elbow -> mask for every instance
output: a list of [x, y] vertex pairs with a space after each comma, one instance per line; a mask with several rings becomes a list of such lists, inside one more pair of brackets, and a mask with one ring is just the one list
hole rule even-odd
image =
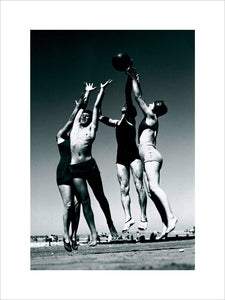
[[139, 93], [135, 95], [135, 97], [136, 101], [140, 102], [142, 99], [141, 93], [140, 95]]
[[61, 130], [59, 131], [58, 131], [56, 135], [56, 139], [60, 138], [62, 134], [62, 130]]
[[99, 114], [100, 105], [98, 104], [94, 104], [93, 111], [94, 112], [96, 112], [96, 114]]

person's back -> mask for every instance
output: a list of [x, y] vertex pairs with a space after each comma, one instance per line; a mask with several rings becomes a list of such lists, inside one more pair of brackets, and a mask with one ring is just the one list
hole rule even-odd
[[138, 195], [141, 212], [140, 225], [137, 227], [141, 230], [147, 230], [147, 222], [146, 209], [147, 199], [143, 184], [143, 167], [136, 142], [136, 137], [135, 118], [137, 114], [136, 108], [132, 103], [131, 90], [132, 92], [132, 80], [128, 76], [125, 88], [125, 97], [126, 101], [121, 110], [122, 116], [120, 120], [116, 120], [100, 115], [100, 121], [108, 126], [115, 127], [117, 144], [117, 154], [116, 159], [117, 177], [120, 185], [121, 201], [125, 216], [125, 223], [122, 231], [126, 233], [135, 222], [132, 217], [131, 212], [131, 201], [129, 192], [130, 190], [130, 169]]
[[126, 118], [122, 118], [124, 119], [116, 126], [116, 138], [119, 150], [120, 149], [126, 149], [130, 150], [130, 146], [131, 147], [136, 145], [135, 139], [136, 141], [136, 131], [135, 126], [127, 121]]

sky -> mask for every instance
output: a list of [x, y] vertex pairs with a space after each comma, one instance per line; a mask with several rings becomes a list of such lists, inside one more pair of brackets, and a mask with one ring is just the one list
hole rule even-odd
[[[63, 204], [56, 183], [56, 170], [59, 159], [59, 155], [56, 140], [56, 133], [67, 121], [74, 107], [74, 100], [78, 98], [84, 89], [84, 82], [93, 82], [96, 87], [110, 78], [114, 81], [106, 90], [102, 105], [103, 114], [115, 119], [121, 119], [121, 107], [125, 100], [125, 91], [126, 75], [122, 72], [116, 71], [112, 66], [112, 57], [119, 53], [128, 53], [133, 59], [140, 77], [144, 100], [148, 103], [157, 100], [164, 100], [168, 108], [168, 113], [160, 119], [157, 147], [163, 157], [164, 161], [161, 171], [161, 185], [167, 195], [174, 214], [178, 217], [177, 230], [189, 228], [195, 225], [195, 189], [194, 185], [195, 145], [195, 102], [194, 98], [195, 64], [195, 30], [39, 30], [31, 30], [31, 138], [31, 235], [46, 234], [63, 234], [62, 216], [63, 210]], [[120, 199], [120, 190], [116, 173], [116, 148], [115, 129], [100, 123], [92, 149], [92, 153], [97, 163], [101, 173], [105, 194], [109, 202], [114, 223], [118, 231], [122, 229], [124, 222], [124, 215]], [[104, 216], [95, 197], [89, 188], [97, 231], [102, 232], [108, 231]], [[149, 222], [149, 230], [161, 230], [161, 222], [160, 217], [153, 203], [148, 197], [147, 214]], [[140, 211], [137, 194], [131, 176], [131, 211], [136, 223], [133, 227], [136, 231], [140, 218]], [[82, 212], [77, 234], [89, 232]], [[90, 95], [88, 108], [92, 110], [97, 94], [97, 90]], [[137, 109], [137, 127], [144, 116], [133, 98], [133, 102]]]

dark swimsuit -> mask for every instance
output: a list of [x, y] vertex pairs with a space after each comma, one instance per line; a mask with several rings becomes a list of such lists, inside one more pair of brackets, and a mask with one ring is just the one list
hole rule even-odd
[[72, 178], [81, 178], [87, 180], [91, 177], [99, 176], [100, 173], [97, 165], [94, 159], [92, 157], [90, 160], [75, 164], [70, 165], [69, 168]]
[[140, 158], [137, 146], [135, 141], [136, 139], [136, 133], [135, 126], [128, 123], [126, 119], [124, 117], [122, 121], [119, 125], [116, 125], [116, 137], [118, 146], [117, 153], [117, 158], [116, 163], [121, 164], [127, 167], [129, 167], [132, 162], [136, 159], [140, 159]]
[[63, 142], [59, 144], [58, 143], [58, 147], [60, 155], [60, 159], [59, 163], [57, 167], [56, 176], [57, 185], [65, 184], [70, 185], [71, 180], [71, 176], [69, 168], [70, 163], [71, 159], [70, 143], [70, 139], [68, 138]]
[[158, 123], [157, 123], [152, 126], [151, 126], [147, 124], [146, 123], [146, 118], [144, 118], [141, 122], [139, 126], [138, 133], [138, 143], [140, 143], [140, 137], [142, 133], [145, 129], [151, 129], [152, 131], [156, 131], [158, 128]]

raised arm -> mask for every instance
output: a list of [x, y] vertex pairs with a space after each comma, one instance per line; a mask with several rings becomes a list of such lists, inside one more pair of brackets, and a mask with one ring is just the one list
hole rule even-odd
[[85, 93], [80, 96], [79, 100], [75, 100], [75, 102], [76, 106], [75, 106], [74, 110], [66, 123], [63, 128], [59, 130], [56, 137], [57, 141], [57, 143], [61, 143], [62, 142], [68, 137], [68, 133], [72, 127], [73, 124], [75, 119], [78, 115], [78, 110], [80, 115], [85, 108], [86, 108], [88, 101], [91, 90], [92, 91], [97, 88], [93, 86], [93, 83], [85, 83]]
[[62, 129], [59, 130], [56, 137], [57, 143], [61, 143], [62, 142], [68, 137], [68, 133], [72, 127], [74, 120], [79, 110], [84, 102], [82, 96], [77, 102], [75, 99], [75, 104], [76, 104], [74, 109], [68, 120]]
[[84, 103], [87, 107], [87, 105], [89, 98], [90, 92], [96, 89], [97, 88], [93, 86], [93, 83], [87, 83], [86, 81], [85, 86], [85, 92], [83, 96], [84, 100]]
[[133, 105], [132, 103], [132, 99], [131, 95], [132, 91], [132, 80], [131, 76], [128, 75], [127, 78], [125, 89], [125, 96], [127, 108], [131, 107]]
[[93, 130], [97, 131], [98, 119], [99, 111], [101, 107], [102, 100], [104, 96], [104, 91], [107, 85], [108, 85], [113, 81], [110, 79], [103, 84], [101, 82], [100, 86], [100, 90], [97, 96], [96, 101], [94, 105], [92, 120], [92, 126]]
[[135, 98], [139, 106], [145, 115], [147, 115], [149, 113], [148, 106], [145, 102], [142, 97], [142, 93], [141, 91], [140, 84], [138, 76], [134, 70], [135, 69], [131, 69], [127, 71], [127, 73], [132, 79], [133, 93], [134, 91]]
[[81, 96], [83, 99], [83, 103], [79, 108], [79, 110], [75, 117], [73, 124], [74, 127], [76, 123], [77, 124], [78, 124], [81, 116], [83, 112], [86, 108], [88, 103], [90, 93], [97, 88], [93, 86], [93, 83], [85, 83], [86, 87], [85, 85], [85, 93]]
[[135, 118], [137, 114], [136, 108], [135, 107], [132, 102], [132, 96], [131, 98], [132, 88], [132, 80], [131, 76], [128, 75], [125, 89], [126, 107], [125, 116], [126, 120], [132, 124], [135, 125]]

